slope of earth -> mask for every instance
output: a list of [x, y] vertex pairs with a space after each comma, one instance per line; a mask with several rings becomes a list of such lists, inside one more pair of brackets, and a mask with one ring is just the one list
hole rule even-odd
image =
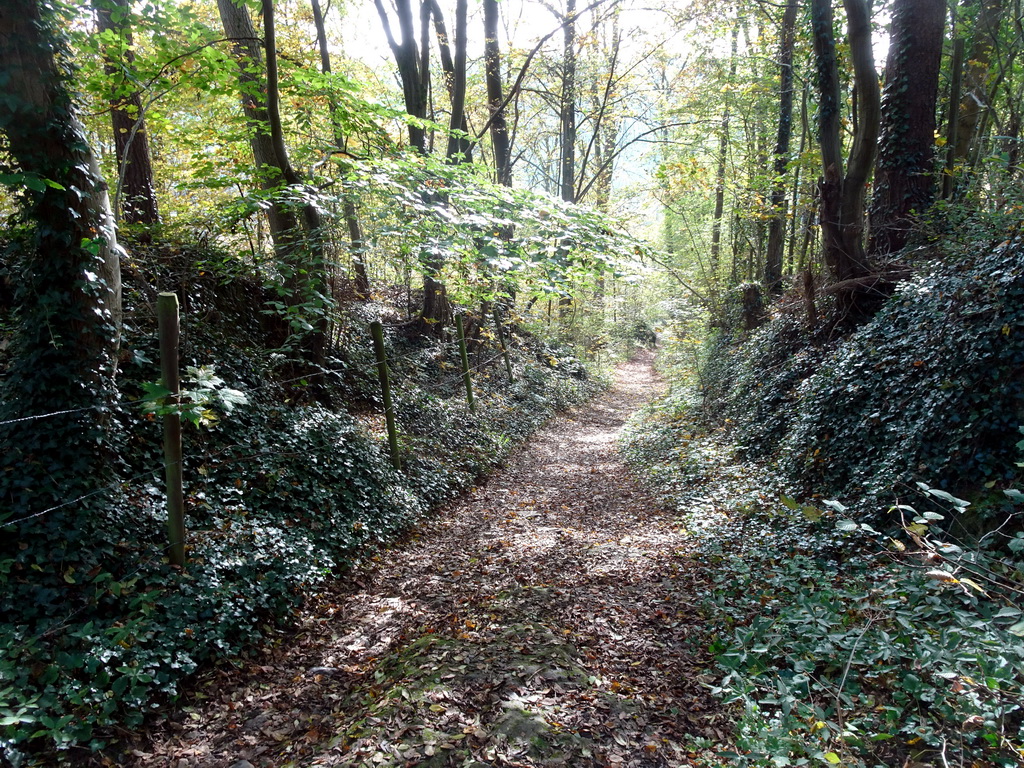
[[507, 468], [330, 594], [324, 594], [303, 614], [299, 632], [247, 668], [216, 671], [198, 684], [189, 704], [142, 736], [130, 753], [108, 758], [121, 765], [246, 768], [253, 766], [620, 766], [649, 767], [695, 765], [703, 758], [696, 746], [726, 739], [730, 725], [707, 691], [709, 661], [687, 641], [698, 632], [699, 617], [692, 605], [698, 577], [686, 558], [687, 535], [632, 478], [617, 454], [617, 435], [629, 415], [662, 391], [647, 352], [618, 368], [613, 387], [604, 396], [552, 422], [511, 459]]

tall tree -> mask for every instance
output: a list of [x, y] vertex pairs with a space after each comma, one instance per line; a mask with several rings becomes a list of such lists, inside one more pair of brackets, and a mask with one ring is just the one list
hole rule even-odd
[[[232, 41], [232, 52], [238, 66], [239, 92], [242, 106], [248, 125], [248, 138], [260, 187], [267, 192], [277, 189], [284, 181], [284, 170], [280, 164], [270, 129], [270, 118], [268, 113], [263, 55], [258, 37], [247, 7], [232, 0], [216, 0], [226, 37]], [[300, 238], [301, 226], [294, 210], [275, 197], [270, 200], [267, 213], [271, 234], [276, 251], [284, 255], [295, 249]]]
[[[21, 182], [18, 198], [31, 232], [14, 243], [21, 273], [16, 287], [18, 330], [13, 363], [4, 378], [0, 403], [0, 519], [52, 503], [60, 503], [102, 483], [105, 470], [99, 460], [106, 440], [103, 424], [115, 396], [113, 385], [121, 315], [120, 251], [105, 184], [71, 102], [66, 52], [52, 5], [34, 0], [7, 0], [0, 5], [0, 72], [4, 107], [0, 111], [4, 171]], [[26, 424], [2, 424], [5, 418], [44, 414], [59, 411], [48, 418]], [[67, 539], [74, 539], [80, 532], [70, 519], [66, 523]]]
[[840, 319], [855, 322], [862, 319], [864, 290], [858, 281], [869, 275], [870, 270], [863, 240], [865, 189], [873, 164], [879, 128], [880, 96], [877, 75], [874, 69], [871, 45], [870, 17], [866, 0], [844, 0], [847, 17], [850, 54], [854, 70], [854, 85], [856, 93], [855, 133], [844, 172], [841, 132], [841, 97], [839, 71], [834, 34], [831, 0], [812, 0], [811, 8], [817, 75], [819, 141], [823, 170], [820, 213], [824, 259], [838, 285], [836, 289]]
[[[418, 47], [412, 9], [411, 0], [396, 0], [395, 4], [401, 38], [397, 39], [393, 33], [389, 16], [381, 0], [373, 0], [389, 45], [394, 56], [402, 86], [406, 112], [414, 117], [423, 118], [427, 116], [428, 97], [430, 80], [429, 61], [429, 46], [427, 38], [431, 8], [428, 0], [422, 0], [420, 8], [421, 32], [421, 42]], [[407, 127], [410, 144], [422, 154], [427, 153], [426, 133], [422, 124], [410, 120]]]
[[[356, 295], [360, 298], [368, 298], [370, 293], [370, 283], [365, 261], [366, 241], [357, 208], [355, 196], [348, 189], [343, 189], [342, 197], [343, 213], [349, 233], [352, 264]], [[323, 14], [319, 0], [311, 0], [322, 72], [328, 76], [331, 72], [331, 61]], [[340, 107], [332, 91], [329, 101], [333, 137], [336, 145], [340, 150], [345, 144], [345, 136], [338, 118]]]
[[[240, 96], [250, 127], [250, 144], [264, 188], [272, 193], [269, 217], [276, 250], [281, 259], [289, 303], [297, 307], [326, 296], [322, 218], [314, 202], [304, 202], [298, 206], [301, 220], [293, 204], [282, 200], [278, 192], [282, 186], [297, 188], [305, 183], [291, 164], [285, 142], [281, 117], [274, 0], [262, 0], [264, 44], [262, 50], [246, 6], [235, 0], [217, 0], [226, 34], [232, 41], [239, 68]], [[310, 324], [313, 330], [302, 335], [303, 353], [310, 362], [319, 363], [322, 359], [326, 342], [326, 315], [321, 313]], [[293, 333], [293, 326], [289, 322], [287, 333]]]
[[923, 213], [931, 203], [935, 192], [934, 153], [935, 118], [946, 6], [944, 0], [896, 0], [892, 14], [892, 24], [882, 104], [881, 130], [871, 212], [870, 254], [882, 256], [901, 250], [907, 242], [915, 215]]
[[111, 117], [118, 172], [117, 196], [124, 223], [130, 224], [153, 225], [159, 223], [158, 205], [154, 187], [154, 177], [141, 94], [133, 80], [134, 48], [129, 18], [131, 10], [128, 0], [94, 0], [100, 33], [106, 38], [104, 50], [105, 68], [110, 84]]
[[799, 8], [799, 0], [787, 0], [780, 31], [779, 70], [779, 120], [774, 155], [771, 200], [771, 218], [769, 229], [764, 278], [765, 287], [770, 292], [778, 292], [781, 287], [787, 206], [785, 176], [789, 161], [793, 108], [793, 61], [797, 12]]
[[989, 79], [993, 56], [996, 50], [999, 32], [1004, 16], [1004, 0], [977, 0], [979, 5], [970, 48], [958, 114], [955, 151], [955, 158], [959, 161], [965, 161], [976, 138], [976, 131], [983, 115], [989, 108]]
[[561, 199], [567, 202], [576, 202], [575, 182], [576, 106], [576, 0], [566, 0], [566, 8], [563, 20], [563, 45], [562, 78], [559, 107], [560, 135], [559, 189]]
[[[723, 109], [719, 131], [719, 142], [716, 166], [715, 195], [715, 204], [712, 222], [712, 236], [710, 250], [710, 274], [712, 281], [717, 280], [720, 261], [721, 242], [726, 186], [726, 176], [729, 148], [729, 139], [731, 115], [731, 99], [727, 92], [726, 102]], [[732, 32], [729, 71], [729, 83], [734, 80], [736, 73], [736, 64], [741, 20], [737, 19]]]
[[497, 0], [483, 0], [484, 28], [485, 77], [487, 86], [490, 134], [495, 166], [497, 183], [506, 186], [511, 186], [512, 168], [511, 145], [505, 111], [506, 106], [502, 83], [501, 60], [498, 37], [499, 10]]
[[[396, 0], [395, 6], [401, 35], [401, 41], [394, 36], [389, 17], [381, 0], [373, 0], [399, 71], [407, 113], [414, 117], [426, 118], [430, 83], [430, 60], [429, 33], [432, 10], [432, 0], [420, 0], [420, 40], [418, 46], [413, 19], [411, 0]], [[425, 251], [421, 256], [424, 298], [421, 316], [427, 330], [442, 328], [450, 318], [451, 310], [446, 289], [440, 278], [442, 262], [434, 251]], [[408, 122], [409, 143], [420, 153], [425, 155], [428, 151], [425, 131], [421, 123], [414, 120]], [[426, 191], [425, 196], [433, 194]]]

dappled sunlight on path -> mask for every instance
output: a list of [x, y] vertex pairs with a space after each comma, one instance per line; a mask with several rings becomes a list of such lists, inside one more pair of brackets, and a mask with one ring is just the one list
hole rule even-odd
[[554, 420], [511, 459], [507, 467], [401, 545], [381, 556], [346, 593], [326, 595], [303, 616], [301, 632], [243, 678], [210, 680], [193, 712], [166, 726], [136, 758], [139, 765], [252, 766], [676, 766], [694, 764], [694, 737], [719, 738], [718, 719], [705, 685], [711, 679], [687, 641], [699, 621], [691, 607], [692, 578], [685, 534], [628, 473], [616, 451], [617, 436], [629, 415], [662, 390], [647, 351], [619, 368], [613, 388], [601, 398]]

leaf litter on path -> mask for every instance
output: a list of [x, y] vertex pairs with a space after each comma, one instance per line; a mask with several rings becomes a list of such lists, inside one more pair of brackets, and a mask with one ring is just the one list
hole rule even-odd
[[650, 768], [704, 764], [692, 744], [727, 740], [728, 720], [709, 693], [708, 657], [688, 639], [697, 637], [701, 618], [691, 606], [701, 578], [687, 557], [687, 535], [630, 474], [617, 454], [617, 435], [630, 414], [662, 391], [647, 352], [618, 367], [613, 387], [603, 397], [554, 420], [519, 451], [505, 468], [345, 583], [311, 601], [300, 617], [300, 629], [248, 669], [211, 672], [195, 688], [189, 705], [145, 734], [146, 743], [117, 764], [176, 768], [268, 766], [544, 766]]

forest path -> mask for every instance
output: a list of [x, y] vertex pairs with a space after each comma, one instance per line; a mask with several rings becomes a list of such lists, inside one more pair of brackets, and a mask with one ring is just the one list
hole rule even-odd
[[216, 672], [200, 684], [191, 707], [147, 734], [149, 742], [130, 759], [133, 765], [245, 768], [249, 766], [616, 766], [651, 767], [692, 765], [693, 736], [722, 738], [717, 710], [704, 685], [707, 663], [686, 642], [701, 620], [691, 605], [700, 577], [687, 560], [688, 536], [630, 474], [617, 452], [617, 437], [628, 416], [662, 391], [648, 352], [618, 367], [613, 387], [600, 398], [555, 419], [510, 459], [508, 466], [370, 566], [345, 591], [323, 596], [302, 616], [299, 633], [244, 672]]

